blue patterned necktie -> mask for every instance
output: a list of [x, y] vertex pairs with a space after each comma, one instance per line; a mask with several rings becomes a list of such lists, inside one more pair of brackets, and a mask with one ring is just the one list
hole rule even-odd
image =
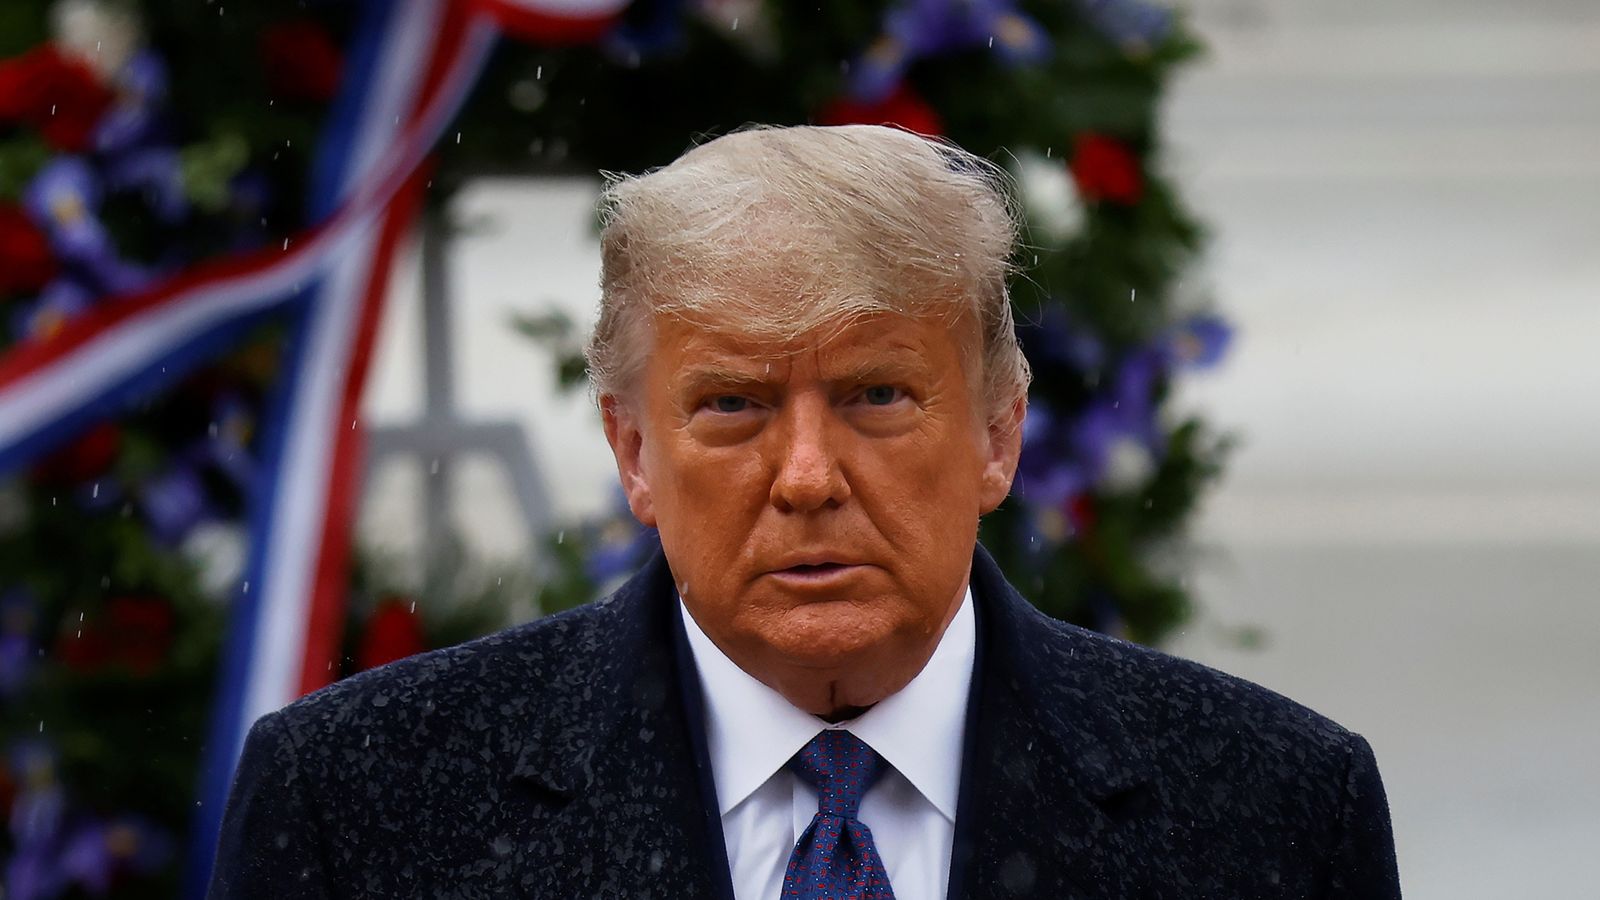
[[819, 792], [819, 810], [801, 835], [790, 857], [783, 885], [782, 900], [893, 900], [892, 888], [868, 827], [857, 818], [863, 796], [885, 769], [885, 760], [848, 730], [824, 730], [807, 743], [789, 764], [795, 773]]

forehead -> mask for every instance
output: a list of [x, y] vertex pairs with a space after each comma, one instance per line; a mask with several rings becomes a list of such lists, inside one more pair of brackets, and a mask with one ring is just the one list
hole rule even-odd
[[947, 374], [959, 376], [966, 364], [962, 350], [961, 323], [933, 317], [914, 317], [891, 313], [874, 313], [836, 324], [810, 329], [796, 336], [765, 335], [724, 323], [667, 318], [656, 323], [653, 359], [658, 371], [674, 383], [720, 373], [754, 373], [774, 381], [786, 378], [794, 367], [814, 368], [818, 377], [838, 378], [857, 373], [897, 371], [932, 378]]

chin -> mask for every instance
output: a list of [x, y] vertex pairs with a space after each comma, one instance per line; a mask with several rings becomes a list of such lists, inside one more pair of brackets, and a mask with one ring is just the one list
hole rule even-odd
[[891, 622], [856, 603], [842, 600], [808, 604], [792, 610], [770, 629], [754, 637], [789, 665], [820, 669], [848, 669], [893, 650], [898, 643], [898, 631]]

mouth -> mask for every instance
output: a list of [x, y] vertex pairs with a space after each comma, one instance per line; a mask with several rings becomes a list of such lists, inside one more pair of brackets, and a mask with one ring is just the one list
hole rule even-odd
[[827, 586], [846, 579], [870, 567], [864, 565], [832, 562], [795, 565], [768, 573], [769, 577], [794, 586]]

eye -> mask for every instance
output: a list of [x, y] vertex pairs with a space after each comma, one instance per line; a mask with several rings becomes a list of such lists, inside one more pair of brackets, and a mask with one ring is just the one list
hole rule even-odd
[[734, 413], [741, 412], [749, 408], [749, 402], [747, 398], [735, 395], [721, 395], [713, 398], [710, 402], [711, 407], [718, 412], [727, 413]]
[[874, 385], [864, 390], [861, 396], [869, 405], [880, 406], [890, 405], [900, 398], [903, 394], [900, 389], [889, 385]]

